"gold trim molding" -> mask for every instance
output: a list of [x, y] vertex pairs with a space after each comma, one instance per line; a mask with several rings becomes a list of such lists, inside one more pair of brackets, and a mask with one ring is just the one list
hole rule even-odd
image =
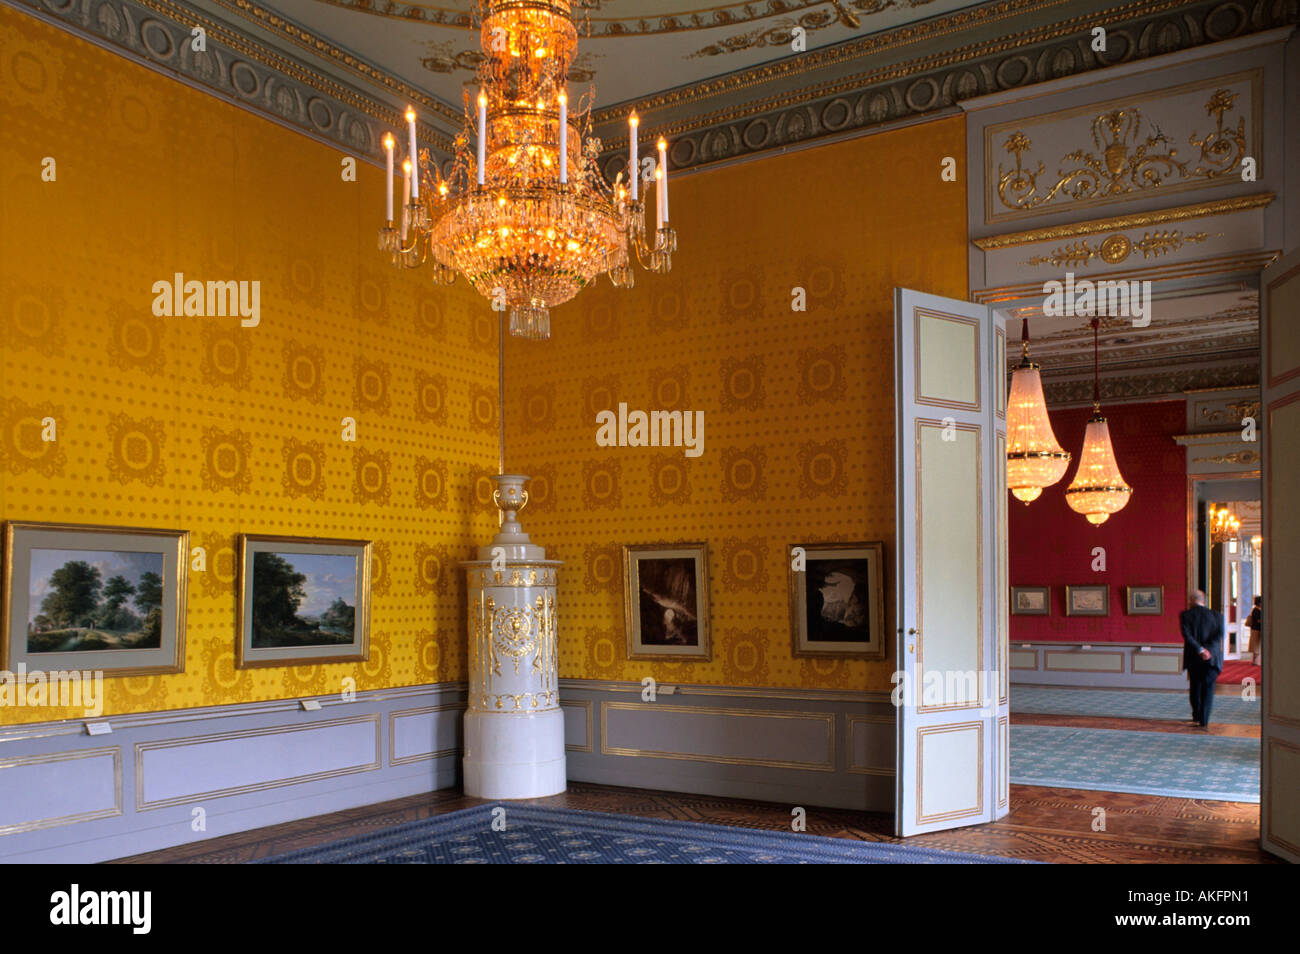
[[984, 251], [1048, 241], [1061, 240], [1138, 228], [1147, 228], [1199, 218], [1264, 208], [1276, 198], [1276, 192], [1263, 192], [1255, 194], [1183, 206], [1162, 210], [1121, 215], [1024, 231], [1001, 234], [974, 239], [972, 244]]

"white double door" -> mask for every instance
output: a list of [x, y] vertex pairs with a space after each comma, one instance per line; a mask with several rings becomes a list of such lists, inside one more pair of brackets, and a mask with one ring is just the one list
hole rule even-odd
[[992, 308], [900, 289], [895, 292], [896, 348], [895, 400], [897, 457], [896, 598], [898, 709], [896, 832], [905, 835], [994, 821], [1009, 812], [1008, 621], [1005, 460], [1006, 440], [1006, 340], [1004, 324]]

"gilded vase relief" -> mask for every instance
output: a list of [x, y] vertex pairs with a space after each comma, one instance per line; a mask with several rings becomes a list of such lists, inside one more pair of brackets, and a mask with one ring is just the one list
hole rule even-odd
[[[531, 604], [500, 606], [492, 597], [482, 594], [477, 605], [470, 609], [470, 669], [479, 692], [478, 706], [483, 709], [541, 710], [555, 707], [558, 703], [556, 681], [556, 623], [553, 594], [539, 594]], [[498, 687], [498, 678], [509, 688], [519, 688], [515, 677], [521, 677], [536, 690], [515, 693], [490, 691]]]
[[1024, 156], [1033, 143], [1023, 131], [1017, 129], [1003, 142], [1003, 149], [1016, 157], [1013, 169], [998, 165], [997, 194], [1007, 209], [1024, 210], [1041, 206], [1059, 197], [1074, 201], [1093, 200], [1157, 188], [1169, 181], [1207, 180], [1235, 174], [1242, 159], [1248, 155], [1245, 118], [1238, 115], [1234, 126], [1231, 114], [1239, 94], [1219, 87], [1204, 106], [1208, 115], [1215, 119], [1215, 128], [1201, 137], [1194, 132], [1187, 138], [1193, 154], [1182, 159], [1174, 142], [1136, 108], [1115, 109], [1097, 115], [1090, 124], [1094, 150], [1076, 149], [1062, 157], [1054, 181], [1043, 178], [1047, 168], [1041, 160], [1034, 169], [1026, 167]]

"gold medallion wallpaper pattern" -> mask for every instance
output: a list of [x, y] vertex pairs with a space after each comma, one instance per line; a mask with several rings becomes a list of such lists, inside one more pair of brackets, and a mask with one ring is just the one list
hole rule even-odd
[[[182, 528], [206, 551], [207, 570], [190, 574], [186, 672], [105, 680], [107, 714], [267, 700], [336, 692], [350, 675], [360, 690], [465, 679], [463, 575], [456, 565], [496, 529], [489, 477], [496, 472], [496, 315], [465, 285], [434, 287], [425, 271], [395, 272], [375, 252], [382, 172], [361, 163], [355, 184], [340, 180], [340, 154], [3, 7], [0, 163], [6, 228], [0, 263], [0, 518]], [[638, 275], [635, 289], [615, 292], [604, 279], [555, 312], [551, 341], [507, 343], [507, 469], [533, 475], [525, 528], [565, 566], [559, 577], [559, 664], [562, 677], [888, 691], [891, 662], [791, 657], [785, 548], [792, 542], [883, 540], [893, 565], [893, 286], [964, 298], [967, 287], [963, 185], [939, 181], [941, 157], [965, 155], [962, 119], [955, 118], [679, 179], [672, 206], [681, 247], [668, 276]], [[365, 664], [242, 670], [234, 668], [237, 538], [241, 532], [373, 539], [371, 657]], [[708, 539], [713, 660], [627, 662], [622, 619], [622, 544]], [[261, 324], [244, 329], [237, 318], [157, 318], [151, 313], [152, 283], [179, 272], [198, 280], [261, 280]], [[594, 415], [623, 401], [631, 408], [705, 411], [704, 454], [688, 459], [679, 448], [598, 448]], [[4, 718], [41, 722], [80, 713], [21, 708]], [[57, 159], [57, 182], [40, 181], [42, 157]], [[57, 442], [41, 441], [42, 418], [58, 420]], [[794, 285], [806, 291], [807, 311], [790, 311]], [[341, 440], [344, 417], [356, 420], [356, 442]]]
[[[496, 529], [495, 515], [477, 482], [495, 470], [496, 320], [469, 287], [435, 288], [425, 272], [397, 273], [374, 249], [383, 196], [382, 171], [359, 163], [357, 182], [343, 182], [338, 152], [1, 6], [0, 214], [6, 224], [0, 255], [0, 519], [188, 529], [206, 555], [206, 570], [189, 574], [186, 668], [183, 674], [105, 679], [106, 715], [337, 693], [349, 675], [359, 690], [465, 679], [463, 581], [455, 565]], [[364, 664], [235, 669], [237, 537], [244, 532], [373, 540], [371, 656]], [[152, 284], [177, 272], [192, 280], [260, 280], [261, 324], [242, 328], [238, 318], [154, 317]], [[23, 708], [0, 713], [0, 721], [39, 721], [78, 716], [80, 711]], [[57, 180], [43, 183], [40, 164], [55, 158]], [[57, 420], [56, 442], [41, 440], [46, 416]], [[344, 417], [356, 420], [356, 442], [342, 441]]]
[[[957, 117], [720, 170], [684, 176], [673, 187], [672, 211], [680, 245], [668, 276], [637, 273], [635, 289], [617, 292], [604, 279], [553, 313], [550, 342], [507, 341], [507, 470], [544, 477], [546, 506], [531, 506], [521, 515], [533, 539], [566, 564], [559, 577], [559, 664], [561, 677], [772, 687], [889, 690], [894, 640], [886, 662], [791, 656], [786, 547], [792, 543], [883, 540], [889, 569], [894, 558], [893, 287], [901, 286], [964, 299], [967, 291], [964, 184], [939, 181], [942, 157], [965, 155], [963, 122]], [[714, 657], [708, 662], [627, 661], [625, 649], [621, 557], [622, 544], [707, 539]], [[689, 459], [681, 448], [597, 447], [595, 415], [622, 402], [631, 410], [704, 410], [704, 453]], [[807, 311], [790, 310], [795, 285], [806, 292]], [[893, 573], [888, 571], [886, 620], [892, 619]]]

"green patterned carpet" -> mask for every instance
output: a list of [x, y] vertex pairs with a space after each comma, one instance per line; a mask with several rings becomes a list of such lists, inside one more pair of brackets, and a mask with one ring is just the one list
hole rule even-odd
[[1259, 803], [1260, 741], [1207, 735], [1012, 724], [1010, 753], [1011, 783], [1192, 798]]
[[[1012, 712], [1183, 721], [1191, 719], [1190, 705], [1186, 691], [1158, 691], [1060, 688], [1012, 685], [1009, 705]], [[1249, 701], [1242, 698], [1240, 688], [1220, 685], [1216, 694], [1210, 722], [1251, 725], [1260, 725], [1260, 695]]]

